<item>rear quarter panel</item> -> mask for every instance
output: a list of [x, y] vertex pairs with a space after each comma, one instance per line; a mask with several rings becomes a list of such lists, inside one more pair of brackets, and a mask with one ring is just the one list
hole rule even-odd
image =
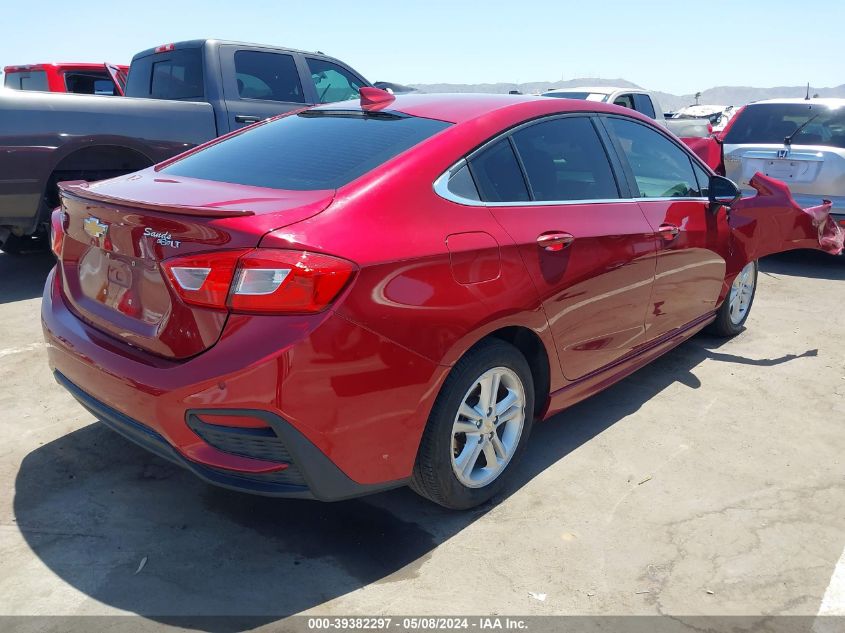
[[[334, 203], [318, 216], [269, 234], [262, 242], [262, 246], [299, 247], [341, 256], [357, 263], [360, 270], [347, 294], [336, 309], [341, 315], [441, 365], [452, 365], [476, 342], [497, 328], [518, 325], [532, 329], [543, 341], [549, 355], [553, 386], [562, 379], [545, 315], [536, 290], [519, 255], [517, 246], [485, 207], [465, 206], [440, 198], [433, 190], [433, 181], [452, 164], [507, 123], [494, 113], [488, 120], [473, 122], [471, 134], [449, 128], [412, 151], [385, 164], [382, 168], [339, 190]], [[480, 243], [488, 244], [479, 257], [477, 278], [467, 271], [467, 252], [462, 247]], [[489, 272], [498, 259], [497, 275]], [[477, 283], [461, 283], [480, 279]]]

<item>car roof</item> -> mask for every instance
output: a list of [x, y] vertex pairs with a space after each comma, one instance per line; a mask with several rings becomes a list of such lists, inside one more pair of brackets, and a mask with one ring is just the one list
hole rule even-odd
[[[630, 116], [648, 121], [649, 119], [632, 110], [602, 103], [582, 100], [552, 99], [543, 96], [475, 93], [434, 93], [432, 94], [399, 94], [378, 110], [388, 112], [396, 112], [424, 118], [436, 119], [453, 123], [462, 123], [494, 112], [508, 109], [531, 110], [531, 104], [535, 104], [538, 116], [545, 113], [590, 112], [624, 113]], [[359, 101], [346, 101], [318, 106], [320, 110], [355, 110], [362, 109]]]
[[317, 56], [328, 59], [336, 59], [320, 51], [309, 51], [282, 46], [267, 44], [252, 43], [232, 40], [223, 40], [211, 38], [162, 43], [164, 44], [144, 50], [135, 54], [132, 59], [144, 57], [155, 54], [158, 52], [170, 52], [159, 50], [163, 47], [168, 47], [173, 46], [172, 50], [201, 48], [208, 44], [213, 46], [230, 45], [260, 49], [264, 48], [269, 50], [303, 54]]
[[544, 91], [544, 93], [573, 92], [586, 92], [600, 94], [610, 94], [616, 92], [621, 92], [625, 91], [630, 92], [645, 92], [643, 89], [631, 87], [607, 86], [572, 86], [574, 87], [557, 88]]
[[[40, 63], [20, 65], [13, 65], [4, 67], [4, 72], [23, 72], [35, 70], [43, 70], [50, 66], [59, 69], [80, 69], [103, 70], [106, 62], [97, 63], [85, 62], [50, 62], [48, 63]], [[121, 65], [114, 64], [120, 68]]]
[[748, 105], [767, 104], [807, 104], [822, 105], [830, 107], [840, 107], [845, 105], [845, 98], [813, 98], [809, 99], [803, 98], [779, 98], [775, 99], [772, 99], [756, 101]]

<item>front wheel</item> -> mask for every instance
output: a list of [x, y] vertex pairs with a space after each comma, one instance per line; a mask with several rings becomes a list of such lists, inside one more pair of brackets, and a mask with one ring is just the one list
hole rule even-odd
[[468, 352], [453, 368], [436, 400], [423, 435], [411, 483], [412, 490], [441, 505], [455, 509], [466, 509], [487, 501], [504, 486], [507, 475], [523, 452], [533, 422], [534, 394], [531, 372], [525, 357], [513, 346], [501, 340], [490, 340], [480, 344]]
[[708, 332], [717, 336], [728, 337], [735, 336], [741, 332], [750, 312], [756, 291], [756, 286], [758, 274], [758, 264], [756, 260], [747, 264], [736, 277], [731, 285], [730, 292], [717, 312], [716, 320], [707, 328]]

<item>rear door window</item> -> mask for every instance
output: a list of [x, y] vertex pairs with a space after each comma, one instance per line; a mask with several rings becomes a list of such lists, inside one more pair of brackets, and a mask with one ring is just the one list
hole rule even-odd
[[613, 104], [619, 106], [631, 109], [635, 109], [634, 100], [632, 94], [624, 94], [619, 96], [614, 100]]
[[304, 103], [305, 99], [298, 71], [293, 56], [286, 54], [268, 52], [243, 50], [235, 52], [234, 59], [238, 93], [241, 98], [285, 102]]
[[617, 139], [634, 177], [641, 198], [700, 197], [702, 194], [697, 182], [689, 155], [664, 135], [644, 124], [617, 117], [606, 117], [606, 121]]
[[468, 165], [465, 164], [449, 177], [447, 188], [453, 194], [461, 198], [470, 200], [479, 201], [480, 197], [476, 186], [470, 173]]
[[64, 73], [64, 80], [67, 91], [72, 93], [83, 94], [113, 95], [120, 94], [115, 90], [115, 85], [110, 76], [106, 73], [99, 73], [93, 72], [79, 71], [77, 72], [68, 72]]
[[540, 122], [516, 131], [513, 135], [514, 143], [525, 170], [534, 200], [543, 201], [564, 201], [619, 198], [619, 191], [605, 150], [591, 121], [585, 117], [563, 117]]
[[204, 98], [204, 88], [202, 54], [199, 48], [173, 50], [166, 53], [157, 53], [133, 60], [127, 81], [126, 96], [179, 100], [200, 100]]
[[528, 201], [530, 197], [522, 172], [515, 155], [509, 138], [503, 138], [472, 158], [469, 162], [472, 175], [482, 199], [489, 202], [515, 202]]
[[633, 96], [635, 109], [650, 118], [655, 119], [656, 117], [656, 113], [650, 96], [644, 94], [636, 93]]
[[366, 85], [366, 82], [346, 69], [329, 61], [312, 58], [307, 58], [308, 66], [316, 92], [318, 103], [329, 103], [359, 98], [359, 91], [361, 87]]
[[313, 190], [336, 189], [361, 176], [447, 127], [449, 123], [423, 118], [390, 114], [364, 114], [359, 111], [330, 111], [312, 110], [288, 116], [252, 128], [183, 158], [162, 169], [162, 173], [193, 178], [288, 190]]

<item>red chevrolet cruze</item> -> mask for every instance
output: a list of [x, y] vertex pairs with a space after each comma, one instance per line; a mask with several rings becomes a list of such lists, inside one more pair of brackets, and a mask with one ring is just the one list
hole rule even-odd
[[[743, 216], [733, 183], [714, 175], [673, 136], [636, 112], [598, 103], [517, 96], [392, 96], [367, 88], [361, 101], [323, 106], [264, 122], [140, 172], [95, 184], [65, 183], [53, 223], [53, 247], [60, 261], [46, 283], [42, 315], [51, 366], [58, 381], [109, 427], [214, 484], [261, 494], [335, 500], [406, 484], [444, 507], [466, 508], [483, 502], [501, 488], [525, 446], [534, 420], [547, 417], [613, 383], [707, 326], [723, 336], [740, 332], [754, 300], [758, 256], [774, 250], [818, 245], [818, 222], [785, 202], [789, 195], [764, 178], [756, 201]], [[783, 219], [776, 239], [759, 237], [760, 214]]]

